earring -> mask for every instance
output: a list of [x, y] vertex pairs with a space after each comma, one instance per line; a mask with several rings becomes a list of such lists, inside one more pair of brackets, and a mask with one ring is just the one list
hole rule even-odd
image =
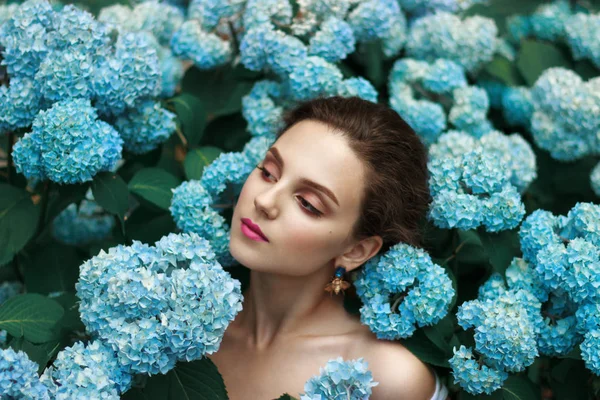
[[335, 271], [332, 281], [325, 286], [325, 291], [332, 293], [339, 294], [340, 290], [343, 294], [345, 289], [350, 288], [351, 284], [343, 279], [343, 276], [346, 270], [344, 266], [338, 266]]

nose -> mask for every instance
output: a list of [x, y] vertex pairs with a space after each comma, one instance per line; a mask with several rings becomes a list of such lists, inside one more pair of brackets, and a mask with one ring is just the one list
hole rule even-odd
[[278, 213], [277, 200], [277, 190], [274, 185], [269, 186], [271, 187], [266, 188], [254, 198], [254, 204], [257, 210], [266, 214], [269, 219], [272, 219], [276, 217]]

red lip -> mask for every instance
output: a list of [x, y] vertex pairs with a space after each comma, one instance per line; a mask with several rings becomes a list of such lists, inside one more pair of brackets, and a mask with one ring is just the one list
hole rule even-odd
[[248, 218], [242, 218], [241, 221], [243, 223], [249, 227], [250, 229], [258, 234], [266, 240], [268, 241], [268, 239], [263, 233], [260, 229], [260, 227], [252, 222], [253, 221]]

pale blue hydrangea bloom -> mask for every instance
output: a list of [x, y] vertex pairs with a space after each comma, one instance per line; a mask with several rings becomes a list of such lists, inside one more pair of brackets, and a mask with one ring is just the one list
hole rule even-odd
[[161, 75], [156, 47], [156, 40], [150, 33], [143, 31], [139, 32], [121, 32], [116, 42], [114, 55], [105, 58], [96, 68], [92, 81], [92, 85], [96, 101], [95, 105], [101, 113], [109, 115], [116, 115], [121, 113], [127, 108], [134, 107], [136, 102], [141, 98], [158, 96], [161, 91]]
[[131, 387], [132, 376], [122, 368], [113, 349], [98, 339], [84, 344], [81, 340], [57, 353], [56, 359], [50, 367], [46, 368], [40, 378], [40, 382], [46, 386], [53, 399], [60, 400], [68, 400], [76, 398], [96, 398], [116, 400]]
[[459, 350], [453, 347], [453, 356], [449, 361], [454, 379], [454, 383], [458, 384], [467, 392], [474, 395], [483, 393], [490, 394], [501, 387], [503, 383], [508, 377], [508, 373], [502, 370], [495, 369], [484, 364], [480, 365], [473, 357], [472, 349], [460, 344]]
[[589, 59], [600, 69], [600, 43], [598, 40], [600, 33], [600, 14], [591, 14], [577, 13], [569, 18], [565, 24], [566, 39], [571, 49], [574, 59], [578, 60], [583, 59]]
[[440, 12], [420, 18], [414, 22], [409, 31], [406, 49], [408, 57], [424, 60], [431, 62], [439, 58], [444, 58], [455, 62], [470, 72], [477, 70], [492, 59], [494, 55], [498, 30], [493, 20], [479, 16], [469, 17], [463, 20], [458, 16], [445, 12]]
[[321, 57], [327, 61], [335, 63], [346, 58], [346, 56], [354, 51], [356, 42], [354, 36], [351, 26], [344, 20], [334, 17], [330, 17], [323, 22], [314, 36], [311, 37], [309, 45], [309, 54]]
[[349, 97], [356, 96], [369, 101], [376, 103], [378, 98], [378, 93], [371, 83], [363, 77], [351, 77], [353, 78], [344, 79], [338, 88], [338, 95], [344, 97]]
[[336, 94], [339, 86], [343, 80], [343, 76], [339, 69], [333, 64], [329, 63], [321, 58], [314, 56], [310, 56], [301, 62], [297, 62], [284, 83], [284, 91], [290, 95], [293, 100], [301, 101], [311, 99], [320, 96], [328, 96]]
[[52, 234], [54, 238], [63, 243], [71, 245], [83, 245], [108, 238], [115, 224], [115, 220], [113, 216], [107, 213], [95, 202], [91, 200], [83, 199], [79, 207], [74, 203], [70, 204], [56, 217], [52, 223]]
[[[433, 263], [429, 255], [421, 249], [416, 248], [404, 243], [398, 243], [390, 248], [385, 254], [376, 256], [369, 260], [354, 282], [357, 292], [363, 303], [361, 310], [361, 322], [369, 327], [379, 339], [394, 340], [411, 336], [417, 327], [435, 324], [447, 314], [450, 303], [455, 293], [451, 280], [443, 268]], [[393, 294], [398, 298], [390, 305], [390, 298]], [[404, 302], [398, 295], [405, 293]]]
[[142, 30], [151, 32], [157, 39], [161, 45], [165, 46], [169, 44], [171, 38], [176, 30], [180, 27], [184, 20], [183, 12], [177, 7], [166, 2], [160, 2], [157, 0], [151, 0], [136, 4], [132, 12], [132, 17], [128, 23], [132, 30], [137, 31]]
[[527, 290], [535, 296], [540, 302], [544, 302], [548, 300], [548, 291], [543, 286], [538, 275], [533, 270], [530, 266], [524, 259], [515, 256], [505, 272], [506, 281], [509, 288], [516, 290], [521, 289]]
[[552, 244], [562, 244], [562, 240], [558, 234], [561, 227], [561, 218], [554, 216], [551, 212], [541, 209], [537, 209], [532, 212], [522, 223], [519, 230], [520, 243], [523, 254], [523, 258], [534, 267], [537, 265], [537, 255], [539, 251]]
[[593, 79], [585, 83], [574, 71], [557, 67], [545, 70], [535, 83], [532, 89], [534, 111], [531, 122], [531, 131], [538, 146], [550, 152], [551, 156], [560, 161], [570, 161], [578, 159], [586, 155], [600, 152], [600, 148], [596, 135], [600, 127], [600, 78]]
[[[217, 202], [227, 198], [231, 194], [236, 197], [240, 193], [244, 183], [255, 166], [249, 164], [248, 160], [242, 153], [234, 152], [222, 153], [209, 165], [204, 168], [200, 181], [202, 185], [209, 193], [212, 198]], [[224, 193], [228, 187], [230, 189], [228, 193]]]
[[170, 44], [174, 54], [183, 58], [192, 60], [197, 67], [201, 69], [210, 69], [226, 63], [230, 61], [232, 54], [231, 43], [222, 39], [214, 33], [203, 31], [198, 20], [186, 20], [173, 35]]
[[176, 89], [183, 77], [184, 71], [182, 63], [180, 59], [174, 56], [170, 48], [168, 47], [160, 47], [158, 52], [159, 66], [161, 73], [161, 97], [166, 98], [172, 97], [175, 93]]
[[247, 0], [242, 19], [244, 28], [249, 30], [249, 29], [257, 26], [269, 23], [272, 21], [278, 24], [285, 25], [289, 25], [291, 22], [293, 9], [289, 1], [273, 0]]
[[4, 4], [0, 5], [0, 25], [7, 20], [12, 17], [12, 16], [18, 8], [20, 4], [14, 3], [10, 3], [12, 4]]
[[190, 180], [183, 183], [176, 188], [172, 189], [173, 195], [169, 209], [177, 227], [185, 233], [196, 233], [201, 237], [209, 241], [219, 263], [226, 266], [234, 264], [234, 260], [229, 252], [230, 228], [224, 217], [211, 207], [214, 202], [208, 191], [204, 189], [200, 182], [196, 180]]
[[585, 363], [586, 367], [590, 370], [596, 375], [600, 375], [600, 329], [595, 329], [590, 331], [585, 334], [585, 338], [580, 345], [581, 352], [581, 356]]
[[95, 60], [92, 54], [87, 49], [82, 46], [71, 46], [64, 50], [60, 51], [50, 51], [44, 61], [41, 63], [39, 71], [36, 73], [35, 78], [41, 86], [41, 90], [44, 98], [50, 101], [58, 101], [76, 97], [89, 98], [92, 96], [92, 89], [90, 84], [90, 80], [94, 72], [94, 64]]
[[[460, 305], [456, 314], [458, 323], [463, 329], [474, 328], [475, 349], [483, 356], [486, 365], [495, 369], [510, 372], [520, 372], [533, 363], [538, 354], [536, 339], [535, 325], [536, 319], [532, 318], [541, 312], [541, 303], [535, 299], [536, 304], [529, 310], [535, 310], [535, 315], [530, 315], [527, 308], [521, 303], [517, 291], [511, 290], [496, 290], [497, 295], [490, 291], [490, 286], [497, 282], [497, 277], [491, 276], [486, 288], [482, 290], [487, 299], [478, 299], [466, 302]], [[463, 317], [463, 307], [466, 311]]]
[[55, 14], [47, 0], [29, 0], [20, 5], [6, 22], [0, 28], [0, 45], [5, 48], [2, 53], [2, 65], [6, 66], [9, 76], [16, 76], [33, 78], [49, 49], [46, 43], [47, 32], [53, 29]]
[[81, 301], [80, 306], [81, 319], [90, 334], [102, 340], [116, 352], [119, 363], [126, 373], [164, 374], [174, 367], [177, 361], [193, 361], [218, 350], [224, 331], [240, 310], [242, 298], [240, 282], [231, 278], [218, 262], [209, 242], [195, 233], [166, 235], [152, 247], [135, 240], [131, 246], [119, 245], [97, 255], [80, 266], [80, 278], [75, 287]]
[[457, 228], [463, 230], [475, 229], [483, 223], [484, 202], [474, 195], [447, 190], [441, 190], [438, 195], [434, 197], [427, 215], [428, 219], [432, 220], [436, 226], [445, 229]]
[[361, 400], [368, 399], [372, 393], [372, 387], [378, 386], [378, 382], [373, 381], [372, 374], [368, 367], [368, 363], [361, 358], [354, 360], [344, 361], [342, 357], [329, 360], [325, 366], [320, 368], [320, 374], [312, 377], [304, 384], [304, 393], [300, 394], [300, 400], [319, 400], [323, 399], [334, 400]]
[[453, 13], [456, 13], [464, 11], [475, 4], [489, 2], [489, 0], [399, 0], [401, 7], [408, 12], [419, 15], [436, 11], [445, 11]]
[[129, 6], [122, 4], [112, 4], [112, 5], [105, 7], [101, 9], [98, 15], [97, 20], [106, 24], [113, 28], [120, 30], [127, 27], [133, 19], [133, 15], [132, 10]]
[[[281, 31], [270, 29], [265, 34], [266, 45], [265, 52], [265, 58], [268, 68], [277, 74], [281, 78], [286, 79], [294, 70], [298, 65], [303, 63], [308, 55], [308, 49], [305, 44], [296, 37], [288, 35]], [[314, 56], [315, 59], [322, 59]]]
[[500, 191], [509, 180], [510, 169], [505, 168], [501, 160], [492, 153], [487, 151], [482, 147], [477, 147], [463, 155], [463, 166], [462, 179], [466, 186], [470, 189], [472, 194], [480, 194], [496, 192]]
[[379, 39], [382, 41], [384, 55], [389, 58], [397, 55], [404, 46], [406, 42], [406, 19], [396, 0], [368, 0], [362, 2], [349, 13], [346, 20], [352, 28], [357, 42], [367, 42]]
[[430, 66], [422, 80], [423, 87], [427, 90], [437, 94], [451, 94], [454, 89], [468, 86], [464, 69], [458, 64], [452, 61], [443, 59], [436, 59]]
[[268, 150], [272, 145], [275, 141], [275, 135], [264, 135], [266, 136], [254, 137], [251, 140], [247, 142], [242, 151], [242, 153], [248, 160], [251, 165], [258, 165], [265, 156]]
[[595, 194], [600, 197], [600, 161], [592, 170], [590, 176], [590, 185]]
[[534, 109], [531, 91], [525, 87], [507, 87], [504, 91], [501, 98], [501, 103], [503, 115], [508, 125], [517, 126], [529, 127], [530, 122]]
[[127, 150], [135, 154], [140, 154], [148, 152], [157, 148], [160, 144], [165, 142], [177, 128], [176, 120], [177, 115], [161, 107], [161, 103], [153, 100], [147, 100], [140, 103], [136, 108], [130, 109], [116, 119], [114, 125], [123, 140], [123, 147]]
[[562, 39], [565, 34], [565, 23], [569, 18], [572, 15], [570, 3], [566, 0], [556, 0], [551, 3], [543, 4], [538, 7], [533, 14], [529, 16], [529, 21], [532, 34], [538, 38], [549, 41], [556, 41]]
[[21, 351], [15, 352], [11, 347], [4, 349], [0, 349], [0, 392], [3, 396], [8, 396], [9, 399], [26, 399], [47, 400], [51, 399], [49, 391], [40, 381], [38, 377], [38, 364], [30, 360], [25, 352]]
[[242, 0], [228, 0], [224, 1], [220, 0], [191, 0], [187, 10], [187, 15], [188, 19], [196, 19], [200, 21], [203, 30], [207, 31], [211, 31], [216, 28], [222, 18], [230, 17], [241, 11], [246, 2]]
[[600, 205], [591, 203], [577, 202], [568, 212], [565, 225], [561, 231], [561, 235], [569, 239], [582, 238], [597, 246], [600, 246]]
[[583, 339], [581, 335], [577, 333], [577, 321], [575, 315], [571, 315], [552, 321], [547, 316], [541, 326], [540, 333], [538, 337], [538, 349], [540, 354], [553, 357], [564, 355], [572, 351], [577, 344], [581, 343]]
[[529, 16], [527, 15], [514, 14], [507, 17], [506, 21], [507, 33], [507, 38], [514, 44], [518, 45], [522, 39], [532, 34], [532, 28]]
[[580, 303], [600, 300], [600, 248], [582, 238], [571, 239], [566, 249], [566, 255], [569, 265], [569, 273], [565, 275], [564, 279], [563, 288], [568, 291], [570, 296], [575, 302]]
[[[478, 293], [477, 300], [490, 300], [498, 297], [506, 292], [507, 288], [504, 279], [500, 273], [494, 271], [490, 276], [478, 289]], [[462, 306], [466, 306], [469, 302], [465, 302]]]
[[247, 123], [247, 130], [253, 136], [275, 135], [283, 126], [282, 115], [283, 111], [283, 107], [277, 103], [281, 96], [281, 86], [278, 82], [267, 80], [262, 80], [254, 83], [250, 93], [242, 97], [242, 114]]
[[577, 329], [578, 333], [584, 334], [589, 331], [600, 328], [600, 303], [596, 302], [591, 303], [586, 303], [582, 305], [577, 309], [576, 313], [577, 325]]
[[90, 105], [90, 101], [85, 99], [74, 99], [54, 103], [51, 108], [38, 114], [33, 122], [32, 132], [26, 134], [13, 148], [13, 155], [17, 171], [23, 173], [27, 178], [48, 179], [62, 184], [80, 183], [92, 180], [95, 174], [101, 171], [110, 170], [121, 157], [122, 146], [123, 142], [115, 129], [104, 121], [97, 120], [96, 110]]
[[448, 114], [448, 121], [453, 124], [456, 129], [467, 132], [476, 137], [480, 137], [489, 132], [493, 129], [486, 117], [489, 109], [489, 100], [485, 90], [476, 86], [467, 86], [457, 88], [452, 91], [452, 96], [454, 103]]
[[0, 134], [16, 130], [20, 128], [26, 128], [30, 126], [38, 112], [42, 109], [45, 104], [42, 99], [40, 86], [38, 82], [31, 78], [17, 76], [10, 79], [10, 86], [0, 85]]

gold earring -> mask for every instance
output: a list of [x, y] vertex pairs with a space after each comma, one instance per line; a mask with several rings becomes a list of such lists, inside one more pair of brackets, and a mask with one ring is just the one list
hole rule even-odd
[[351, 284], [343, 279], [343, 276], [346, 270], [344, 266], [338, 266], [335, 271], [332, 281], [325, 286], [325, 291], [330, 293], [334, 293], [337, 295], [341, 291], [343, 295], [345, 289], [350, 288]]

